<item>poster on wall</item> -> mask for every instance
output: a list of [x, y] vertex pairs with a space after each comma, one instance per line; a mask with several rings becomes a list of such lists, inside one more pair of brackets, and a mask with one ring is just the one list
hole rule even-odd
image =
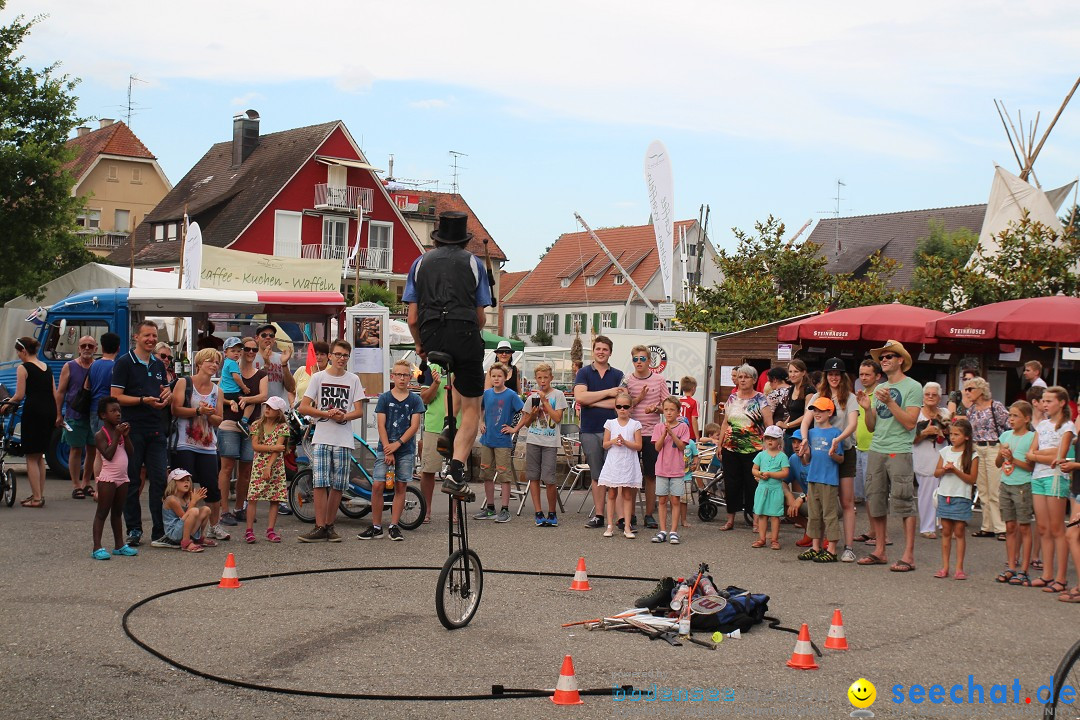
[[359, 373], [383, 373], [383, 354], [382, 345], [384, 333], [381, 317], [359, 315], [354, 317], [351, 340], [353, 346], [352, 363], [353, 371]]

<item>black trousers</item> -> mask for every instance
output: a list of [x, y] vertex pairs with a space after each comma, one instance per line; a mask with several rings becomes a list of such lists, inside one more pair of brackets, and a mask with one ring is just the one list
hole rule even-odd
[[752, 513], [756, 488], [756, 482], [752, 474], [754, 453], [739, 453], [724, 449], [722, 453], [722, 458], [727, 506], [729, 513], [733, 515], [744, 510]]

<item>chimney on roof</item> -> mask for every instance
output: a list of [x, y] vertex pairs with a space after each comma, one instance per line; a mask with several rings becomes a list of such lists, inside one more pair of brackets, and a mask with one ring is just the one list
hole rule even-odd
[[250, 109], [233, 117], [232, 166], [237, 167], [244, 162], [258, 145], [259, 141], [259, 114], [254, 110]]
[[107, 118], [100, 118], [99, 121], [99, 129], [105, 128], [115, 123], [115, 119]]
[[77, 133], [77, 137], [82, 137], [86, 135], [90, 132], [90, 128], [86, 126], [80, 126], [76, 128]]

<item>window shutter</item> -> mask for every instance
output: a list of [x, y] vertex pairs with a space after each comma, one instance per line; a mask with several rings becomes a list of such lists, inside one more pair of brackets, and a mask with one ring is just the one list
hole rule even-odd
[[557, 336], [559, 333], [559, 319], [558, 314], [553, 314], [552, 331], [552, 336]]
[[617, 313], [612, 312], [614, 313], [610, 313], [610, 328], [615, 329], [617, 326]]
[[644, 329], [649, 330], [654, 329], [654, 324], [655, 322], [653, 313], [645, 313], [645, 320]]
[[532, 323], [533, 317], [531, 314], [526, 316], [526, 334], [532, 335], [533, 330]]
[[565, 321], [564, 328], [564, 334], [569, 335], [572, 331], [571, 322], [573, 315], [572, 313], [568, 313], [563, 320]]
[[600, 333], [600, 313], [593, 313], [593, 320], [592, 324], [594, 333]]

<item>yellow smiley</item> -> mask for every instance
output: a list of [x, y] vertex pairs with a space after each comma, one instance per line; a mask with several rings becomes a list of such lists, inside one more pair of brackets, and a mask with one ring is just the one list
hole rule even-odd
[[876, 698], [876, 689], [874, 685], [864, 678], [860, 678], [851, 685], [848, 690], [848, 697], [850, 702], [855, 708], [864, 709], [872, 705]]

